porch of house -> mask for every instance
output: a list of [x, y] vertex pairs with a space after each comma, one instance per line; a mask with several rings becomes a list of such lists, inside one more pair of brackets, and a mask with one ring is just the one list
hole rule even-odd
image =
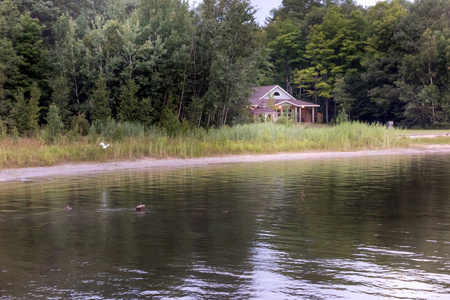
[[315, 123], [316, 121], [316, 114], [315, 107], [309, 107], [289, 105], [281, 105], [277, 107], [277, 112], [279, 117], [281, 117], [285, 115], [289, 117], [293, 115], [296, 122], [303, 123]]

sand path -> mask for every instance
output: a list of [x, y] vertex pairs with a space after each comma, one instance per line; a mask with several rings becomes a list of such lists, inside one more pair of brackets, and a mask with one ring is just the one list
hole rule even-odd
[[450, 145], [428, 145], [421, 148], [407, 149], [375, 150], [348, 152], [317, 152], [295, 153], [283, 153], [263, 155], [241, 155], [218, 157], [212, 157], [188, 159], [147, 159], [132, 161], [125, 161], [101, 163], [68, 164], [49, 167], [43, 167], [0, 170], [0, 181], [22, 180], [31, 178], [42, 177], [46, 177], [65, 176], [104, 172], [120, 170], [135, 169], [170, 168], [175, 168], [216, 164], [239, 163], [290, 160], [302, 160], [359, 157], [364, 156], [395, 155], [412, 155], [435, 154], [450, 154]]

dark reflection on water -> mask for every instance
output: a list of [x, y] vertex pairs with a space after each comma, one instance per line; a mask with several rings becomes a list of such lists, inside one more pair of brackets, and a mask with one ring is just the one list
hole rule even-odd
[[[258, 298], [263, 299], [447, 299], [450, 292], [450, 157], [442, 155], [424, 156], [393, 156], [303, 161], [271, 162], [184, 168], [173, 170], [133, 171], [4, 183], [0, 183], [0, 299], [44, 298], [49, 299], [129, 299], [133, 298], [234, 299]], [[135, 212], [134, 207], [140, 202], [146, 204], [147, 212]], [[63, 210], [67, 203], [74, 208], [68, 212]]]

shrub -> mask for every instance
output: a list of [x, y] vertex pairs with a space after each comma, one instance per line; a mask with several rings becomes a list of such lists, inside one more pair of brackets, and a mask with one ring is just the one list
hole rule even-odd
[[84, 136], [88, 134], [89, 132], [90, 125], [84, 114], [79, 114], [75, 116], [73, 116], [71, 117], [70, 128], [70, 130], [75, 130], [80, 134]]
[[294, 125], [294, 121], [292, 119], [285, 116], [281, 116], [283, 117], [279, 117], [276, 123], [280, 125]]
[[173, 137], [181, 133], [187, 133], [191, 127], [190, 123], [186, 120], [179, 121], [177, 114], [167, 106], [165, 107], [163, 111], [161, 118], [160, 124], [163, 129], [164, 129], [168, 136]]
[[1, 139], [6, 138], [7, 134], [7, 129], [2, 119], [0, 117], [0, 137]]
[[61, 133], [63, 128], [63, 124], [61, 118], [59, 114], [59, 109], [56, 105], [52, 104], [53, 105], [50, 105], [49, 111], [46, 119], [47, 123], [46, 127], [44, 131], [44, 139], [47, 141], [51, 142], [55, 142], [59, 141], [61, 137]]
[[338, 114], [337, 118], [336, 119], [336, 124], [341, 124], [347, 122], [348, 122], [348, 115], [345, 110], [344, 107]]

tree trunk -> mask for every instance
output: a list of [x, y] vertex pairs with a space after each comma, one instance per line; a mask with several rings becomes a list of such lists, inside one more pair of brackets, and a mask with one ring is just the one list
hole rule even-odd
[[166, 90], [164, 97], [163, 104], [163, 109], [165, 107], [168, 95], [168, 93]]
[[[432, 118], [433, 118], [432, 122], [434, 125], [435, 121], [435, 113], [433, 94], [431, 98], [432, 114]], [[434, 85], [433, 84], [433, 79], [434, 78], [430, 77], [430, 86]], [[431, 73], [431, 66], [430, 62], [428, 66], [429, 69], [429, 73]]]
[[227, 107], [224, 105], [222, 112], [221, 125], [223, 126], [225, 122], [226, 117]]
[[199, 129], [200, 128], [202, 115], [204, 113], [201, 112], [198, 120], [197, 129]]
[[222, 126], [224, 126], [226, 124], [228, 112], [229, 111], [229, 107], [226, 108], [226, 109], [224, 118]]

